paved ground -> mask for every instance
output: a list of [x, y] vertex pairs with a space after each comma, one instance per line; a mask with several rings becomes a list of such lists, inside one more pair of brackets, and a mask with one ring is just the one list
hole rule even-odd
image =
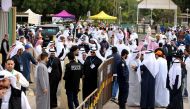
[[[62, 80], [59, 85], [57, 95], [58, 103], [58, 107], [54, 109], [68, 109], [67, 102], [66, 92], [63, 86], [64, 86], [64, 82]], [[31, 109], [36, 109], [36, 105], [35, 100], [36, 102], [35, 97], [35, 84], [30, 84], [30, 86], [27, 92], [26, 93], [27, 97], [29, 101], [29, 103], [31, 107]], [[82, 102], [82, 95], [80, 90], [79, 95], [79, 101]]]
[[[54, 109], [68, 109], [67, 106], [67, 99], [65, 93], [66, 93], [65, 90], [61, 91], [62, 89], [62, 87], [60, 87], [62, 84], [60, 84], [58, 89], [57, 98], [58, 96], [57, 100], [58, 98], [58, 107]], [[35, 100], [36, 102], [35, 97], [35, 88], [34, 84], [31, 85], [30, 83], [30, 88], [29, 89], [26, 93], [27, 97], [29, 101], [29, 103], [31, 107], [31, 109], [36, 109], [36, 104]]]
[[[105, 109], [119, 109], [119, 106], [115, 103], [111, 101], [110, 101], [102, 108]], [[187, 98], [184, 98], [184, 109], [189, 109], [188, 106], [189, 106]], [[127, 107], [127, 109], [141, 109], [138, 107]], [[166, 109], [164, 108], [155, 108], [158, 109]]]
[[[67, 99], [65, 94], [65, 90], [60, 87], [61, 86], [64, 84], [60, 84], [59, 88], [58, 89], [58, 95], [57, 93], [58, 97], [58, 107], [55, 109], [68, 109], [67, 104]], [[33, 83], [31, 86], [30, 84], [30, 89], [26, 92], [28, 93], [26, 93], [31, 107], [32, 109], [36, 109], [35, 98], [35, 92], [34, 94], [35, 89], [34, 91], [35, 87]], [[111, 101], [110, 101], [102, 108], [105, 109], [119, 109], [118, 105], [115, 103]], [[184, 98], [184, 109], [190, 109], [188, 108], [189, 104], [188, 106], [188, 102], [187, 98]], [[141, 109], [138, 107], [127, 107], [127, 109]], [[158, 109], [166, 109], [164, 108], [155, 108]], [[79, 98], [81, 102], [81, 95]]]

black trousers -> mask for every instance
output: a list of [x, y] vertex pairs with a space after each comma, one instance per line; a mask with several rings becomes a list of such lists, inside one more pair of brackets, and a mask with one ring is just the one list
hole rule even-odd
[[59, 82], [59, 81], [54, 79], [54, 80], [50, 78], [50, 107], [53, 108], [57, 107], [57, 93]]
[[[66, 90], [67, 97], [68, 103], [68, 105], [69, 109], [73, 109], [77, 108], [79, 105], [78, 96], [78, 92], [68, 91]], [[74, 107], [75, 105], [75, 108]]]
[[127, 82], [118, 82], [119, 86], [119, 94], [118, 98], [119, 104], [120, 109], [125, 109], [125, 105], [127, 101], [129, 88], [129, 83]]

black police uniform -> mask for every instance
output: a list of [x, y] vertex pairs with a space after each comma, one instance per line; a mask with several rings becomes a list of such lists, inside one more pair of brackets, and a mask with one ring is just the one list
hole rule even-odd
[[119, 105], [120, 109], [125, 109], [126, 107], [125, 108], [125, 104], [127, 101], [128, 93], [129, 85], [128, 80], [129, 82], [129, 72], [128, 68], [126, 64], [126, 61], [122, 59], [121, 60], [118, 65], [117, 68], [118, 79], [119, 89], [119, 98], [118, 96]]
[[78, 93], [80, 89], [79, 88], [80, 79], [82, 75], [82, 68], [81, 64], [80, 64], [73, 60], [74, 61], [70, 61], [70, 63], [66, 64], [66, 68], [64, 78], [63, 78], [65, 81], [65, 87], [67, 96], [69, 109], [74, 109], [73, 102], [76, 108], [77, 107], [79, 106], [78, 97]]

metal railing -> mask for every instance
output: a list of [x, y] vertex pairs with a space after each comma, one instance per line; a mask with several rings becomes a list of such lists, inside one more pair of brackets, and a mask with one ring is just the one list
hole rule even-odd
[[98, 89], [95, 89], [89, 96], [85, 98], [85, 100], [75, 109], [96, 109], [96, 104], [94, 104], [94, 100], [97, 94]]
[[113, 62], [113, 58], [109, 58], [111, 59], [108, 59], [101, 64], [98, 69], [98, 79], [97, 77], [98, 81], [97, 84], [98, 88], [93, 91], [77, 108], [78, 109], [102, 109], [104, 105], [105, 104], [110, 100], [112, 93], [111, 95], [112, 91], [112, 84], [113, 76], [112, 78], [113, 71], [112, 69], [113, 65], [112, 67]]

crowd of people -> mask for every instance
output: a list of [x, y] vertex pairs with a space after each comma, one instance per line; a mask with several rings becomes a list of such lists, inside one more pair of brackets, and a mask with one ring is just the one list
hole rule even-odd
[[94, 26], [93, 24], [82, 25], [81, 23], [77, 23], [73, 28], [73, 24], [72, 24], [56, 34], [55, 40], [49, 42], [49, 43], [45, 48], [43, 45], [44, 38], [42, 35], [43, 28], [39, 28], [36, 33], [29, 29], [19, 30], [17, 41], [9, 47], [8, 37], [9, 38], [8, 34], [5, 35], [1, 45], [2, 61], [2, 67], [0, 73], [0, 88], [1, 107], [8, 107], [12, 106], [16, 103], [18, 107], [22, 107], [22, 109], [31, 109], [25, 94], [30, 84], [36, 84], [35, 94], [36, 96], [36, 109], [48, 109], [58, 107], [57, 98], [57, 92], [59, 84], [62, 79], [65, 81], [65, 87], [69, 109], [73, 109], [79, 106], [78, 94], [80, 90], [80, 79], [82, 79], [82, 94], [84, 99], [90, 95], [97, 87], [97, 77], [98, 67], [107, 59], [112, 57], [113, 59], [112, 69], [113, 73], [112, 96], [112, 101], [118, 102], [120, 109], [126, 109], [126, 102], [128, 106], [139, 106], [143, 109], [153, 109], [156, 107], [167, 107], [167, 109], [183, 109], [183, 97], [190, 93], [190, 86], [188, 86], [190, 82], [190, 29], [183, 30], [181, 27], [175, 27], [160, 31], [159, 34], [153, 35], [150, 27], [147, 29], [145, 37], [139, 37], [134, 29], [121, 28], [112, 24], [108, 25], [102, 24], [98, 26]]

